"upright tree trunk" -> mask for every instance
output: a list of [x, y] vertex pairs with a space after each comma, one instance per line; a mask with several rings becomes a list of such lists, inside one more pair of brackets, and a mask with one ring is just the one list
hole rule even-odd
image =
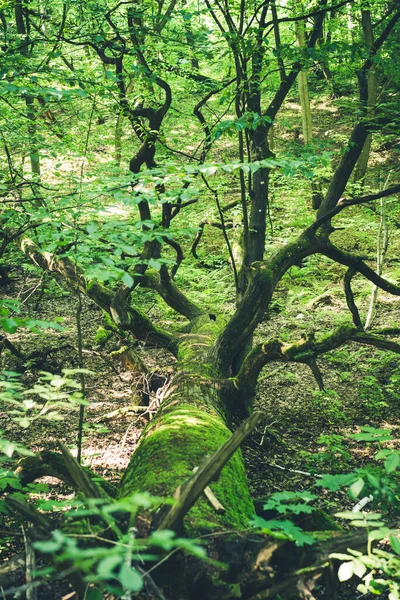
[[27, 109], [28, 127], [27, 127], [29, 143], [29, 155], [32, 175], [37, 178], [40, 178], [41, 173], [40, 158], [37, 135], [37, 130], [36, 119], [37, 121], [36, 113], [34, 109], [34, 98], [30, 95], [25, 95], [25, 101]]
[[[308, 78], [306, 69], [303, 68], [298, 75], [298, 82], [300, 102], [301, 107], [302, 125], [304, 139], [304, 143], [307, 144], [311, 143], [312, 139], [312, 123], [310, 102], [308, 84]], [[297, 44], [299, 48], [304, 49], [306, 46], [304, 21], [295, 21], [295, 27]]]
[[[313, 136], [312, 131], [312, 122], [307, 71], [303, 68], [298, 75], [298, 81], [301, 110], [303, 135], [305, 145], [312, 143]], [[312, 206], [314, 209], [318, 209], [322, 201], [322, 192], [319, 182], [314, 179], [311, 183], [312, 195]], [[297, 45], [302, 49], [306, 48], [305, 29], [304, 20], [294, 22], [295, 26]]]
[[[375, 65], [372, 65], [367, 74], [367, 96], [366, 115], [368, 119], [373, 119], [375, 112], [377, 93], [377, 78]], [[359, 159], [355, 169], [354, 177], [354, 181], [363, 184], [365, 179], [371, 147], [372, 139], [372, 134], [369, 133], [365, 142]], [[364, 39], [367, 48], [371, 49], [373, 42], [373, 34], [370, 10], [362, 10], [362, 24]]]
[[[28, 124], [27, 128], [29, 144], [29, 152], [31, 168], [31, 172], [33, 176], [40, 177], [40, 160], [37, 136], [36, 115], [34, 108], [34, 97], [30, 94], [24, 94], [25, 104], [26, 104]], [[26, 7], [21, 0], [17, 0], [14, 7], [15, 19], [18, 34], [21, 36], [21, 44], [19, 50], [22, 56], [28, 56], [30, 51], [29, 26], [29, 14], [26, 10]]]

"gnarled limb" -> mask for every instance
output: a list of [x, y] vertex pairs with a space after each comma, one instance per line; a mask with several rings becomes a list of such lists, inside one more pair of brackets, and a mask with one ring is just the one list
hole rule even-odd
[[350, 199], [346, 198], [341, 198], [338, 202], [336, 206], [321, 216], [317, 218], [315, 222], [310, 226], [307, 229], [308, 234], [312, 235], [316, 233], [317, 229], [330, 220], [344, 209], [350, 206], [354, 206], [363, 204], [399, 193], [400, 193], [400, 184], [396, 185], [376, 193], [367, 195], [357, 198]]
[[39, 267], [62, 275], [66, 283], [75, 293], [78, 289], [92, 300], [112, 317], [117, 326], [126, 331], [131, 332], [134, 336], [152, 346], [164, 347], [174, 354], [177, 354], [178, 344], [177, 339], [170, 333], [154, 325], [148, 317], [129, 304], [127, 300], [129, 288], [122, 286], [115, 294], [105, 286], [97, 282], [86, 282], [81, 270], [66, 257], [61, 258], [46, 252], [42, 252], [36, 244], [30, 238], [23, 238], [20, 243], [22, 251]]
[[[197, 253], [197, 247], [203, 235], [205, 225], [208, 225], [214, 227], [223, 231], [223, 226], [220, 222], [207, 219], [203, 219], [199, 224], [197, 233], [194, 241], [191, 248], [191, 253], [195, 259], [199, 260], [199, 257]], [[231, 223], [224, 223], [225, 229], [231, 229], [234, 225]]]
[[[49, 476], [54, 477], [72, 486], [76, 486], [76, 482], [71, 476], [66, 464], [66, 462], [62, 454], [49, 451], [43, 451], [38, 454], [21, 459], [18, 463], [14, 473], [20, 480], [23, 486], [45, 476]], [[105, 491], [110, 496], [114, 496], [116, 492], [114, 486], [103, 479], [101, 483]], [[91, 478], [99, 479], [99, 476], [86, 468], [83, 468], [87, 477]]]
[[86, 471], [71, 454], [67, 447], [63, 443], [59, 442], [59, 446], [61, 450], [65, 466], [71, 479], [79, 490], [83, 493], [86, 498], [109, 499], [109, 497], [107, 493], [91, 479]]
[[260, 323], [269, 304], [276, 286], [288, 269], [302, 259], [320, 251], [322, 242], [315, 237], [302, 234], [297, 239], [280, 249], [268, 261], [253, 263], [246, 272], [247, 288], [243, 298], [240, 304], [216, 342], [213, 351], [214, 356], [221, 371], [229, 376], [231, 366], [237, 355], [251, 337], [256, 327]]
[[361, 257], [353, 255], [353, 254], [338, 248], [330, 242], [327, 242], [327, 244], [321, 248], [320, 252], [329, 258], [352, 269], [356, 272], [359, 272], [378, 287], [387, 292], [394, 295], [400, 295], [400, 286], [392, 283], [379, 275], [363, 261]]
[[346, 299], [347, 305], [352, 315], [353, 322], [356, 327], [363, 330], [363, 327], [357, 306], [356, 305], [351, 287], [351, 281], [354, 276], [357, 272], [354, 269], [350, 268], [346, 271], [344, 278], [344, 288]]
[[[355, 326], [345, 325], [316, 341], [314, 334], [310, 336], [305, 340], [290, 344], [286, 344], [276, 339], [270, 340], [263, 344], [259, 344], [252, 349], [245, 359], [237, 376], [231, 380], [240, 393], [254, 398], [257, 379], [262, 369], [267, 363], [278, 361], [287, 361], [303, 363], [312, 367], [317, 357], [333, 350], [351, 341], [373, 346], [379, 349], [388, 350], [400, 354], [400, 342], [388, 340], [382, 336], [388, 334], [388, 329], [376, 330], [372, 333], [366, 333]], [[318, 375], [317, 381], [323, 389], [322, 378]], [[400, 333], [400, 329], [391, 330], [397, 335]]]
[[[336, 206], [344, 191], [363, 148], [369, 132], [365, 124], [361, 122], [354, 127], [345, 152], [343, 154], [340, 162], [334, 174], [327, 192], [317, 214], [318, 218], [324, 216]], [[329, 222], [328, 218], [325, 222]]]
[[160, 271], [159, 274], [153, 271], [148, 270], [145, 275], [141, 278], [140, 283], [141, 287], [153, 289], [161, 296], [168, 306], [172, 308], [177, 312], [185, 316], [190, 320], [193, 320], [203, 315], [206, 311], [201, 308], [189, 299], [186, 295], [182, 293], [172, 279], [168, 277], [167, 279], [163, 278]]

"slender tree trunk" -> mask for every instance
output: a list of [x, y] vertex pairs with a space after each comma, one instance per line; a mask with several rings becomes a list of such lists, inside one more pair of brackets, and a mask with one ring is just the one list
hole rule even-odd
[[28, 132], [29, 144], [29, 155], [30, 159], [31, 171], [32, 175], [37, 178], [40, 178], [41, 172], [40, 157], [37, 137], [36, 114], [34, 107], [34, 98], [29, 95], [25, 96], [25, 101], [27, 109], [28, 126], [27, 128]]
[[[37, 136], [36, 115], [34, 108], [34, 97], [28, 93], [24, 95], [27, 112], [28, 125], [27, 126], [29, 145], [29, 151], [32, 176], [40, 177], [40, 160]], [[28, 56], [30, 51], [29, 26], [29, 15], [26, 11], [26, 7], [21, 0], [17, 0], [14, 7], [15, 19], [18, 34], [21, 36], [21, 45], [19, 49], [21, 55]]]
[[[122, 147], [123, 125], [125, 115], [124, 111], [121, 107], [118, 112], [116, 124], [115, 128], [114, 147], [114, 156], [117, 166], [120, 166], [121, 161], [122, 157]], [[134, 79], [131, 79], [128, 83], [126, 87], [126, 93], [127, 99], [132, 92], [134, 87]]]
[[[368, 119], [372, 119], [375, 115], [375, 111], [377, 95], [377, 78], [375, 65], [372, 65], [367, 74], [367, 101], [366, 114]], [[371, 148], [372, 138], [372, 134], [369, 133], [365, 142], [359, 159], [355, 169], [354, 178], [354, 182], [360, 182], [363, 186], [365, 178]], [[370, 10], [362, 10], [362, 25], [365, 45], [370, 49], [373, 44], [373, 34]]]
[[[302, 125], [304, 140], [306, 145], [312, 142], [312, 125], [310, 101], [309, 95], [307, 71], [303, 68], [298, 75], [298, 82], [300, 102], [301, 107]], [[297, 45], [303, 50], [306, 46], [304, 21], [295, 21], [295, 26]]]
[[[303, 68], [298, 75], [298, 81], [301, 110], [303, 135], [305, 145], [312, 143], [313, 136], [312, 131], [312, 122], [307, 71]], [[314, 179], [311, 183], [312, 195], [312, 206], [314, 209], [318, 209], [322, 201], [322, 192], [319, 182]], [[304, 21], [295, 21], [296, 38], [298, 47], [302, 49], [306, 48], [305, 29]]]
[[[384, 260], [387, 252], [389, 241], [389, 231], [385, 203], [383, 199], [380, 199], [380, 205], [379, 212], [380, 218], [377, 239], [377, 250], [376, 271], [381, 277], [383, 270]], [[371, 329], [376, 313], [376, 308], [379, 289], [377, 285], [373, 285], [371, 294], [369, 307], [364, 328], [366, 331]]]

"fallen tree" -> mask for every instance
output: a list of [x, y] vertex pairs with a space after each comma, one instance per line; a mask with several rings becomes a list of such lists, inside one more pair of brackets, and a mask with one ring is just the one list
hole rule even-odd
[[[324, 381], [317, 364], [318, 357], [351, 341], [400, 353], [397, 328], [364, 331], [350, 284], [356, 272], [389, 294], [400, 295], [400, 286], [377, 274], [361, 257], [340, 248], [331, 241], [333, 219], [345, 209], [399, 193], [399, 185], [359, 198], [342, 197], [372, 126], [362, 115], [355, 125], [315, 219], [296, 239], [288, 242], [266, 259], [265, 254], [269, 175], [273, 165], [267, 139], [274, 120], [301, 69], [301, 60], [296, 60], [282, 76], [279, 87], [266, 108], [261, 107], [261, 80], [264, 51], [262, 40], [271, 24], [267, 22], [268, 1], [247, 22], [257, 21], [257, 28], [245, 27], [243, 15], [236, 26], [228, 8], [205, 1], [216, 26], [249, 37], [253, 43], [250, 56], [225, 36], [236, 68], [235, 92], [237, 120], [250, 113], [263, 117], [249, 128], [245, 140], [239, 131], [240, 186], [243, 229], [240, 260], [234, 258], [217, 192], [205, 181], [207, 189], [213, 192], [230, 258], [236, 285], [236, 307], [227, 321], [189, 299], [173, 280], [183, 254], [178, 243], [165, 234], [174, 218], [193, 201], [183, 202], [181, 193], [175, 203], [163, 197], [165, 183], [154, 183], [154, 195], [161, 200], [161, 217], [150, 240], [146, 241], [139, 261], [125, 269], [128, 278], [116, 288], [88, 278], [64, 246], [58, 254], [43, 250], [37, 240], [27, 236], [27, 227], [13, 231], [5, 229], [4, 239], [18, 241], [22, 252], [39, 267], [61, 278], [74, 293], [84, 294], [106, 313], [116, 329], [142, 342], [144, 347], [166, 349], [176, 360], [174, 373], [163, 393], [160, 410], [146, 428], [119, 486], [118, 499], [128, 498], [145, 490], [156, 496], [175, 497], [177, 504], [141, 521], [143, 536], [153, 529], [166, 528], [191, 537], [208, 535], [210, 555], [230, 565], [227, 573], [217, 566], [206, 565], [199, 572], [199, 562], [188, 560], [163, 567], [183, 570], [178, 586], [166, 584], [162, 566], [157, 581], [170, 598], [244, 598], [262, 600], [294, 588], [306, 598], [305, 581], [321, 574], [329, 565], [329, 552], [348, 547], [349, 539], [339, 533], [337, 541], [320, 545], [304, 559], [304, 553], [292, 544], [246, 533], [254, 510], [240, 452], [232, 453], [242, 438], [231, 436], [232, 415], [251, 416], [258, 378], [266, 363], [295, 361], [308, 364], [321, 388]], [[119, 26], [110, 10], [105, 17], [115, 41], [106, 39], [78, 41], [61, 32], [58, 39], [72, 46], [89, 46], [104, 65], [115, 69], [119, 108], [128, 120], [140, 146], [130, 162], [134, 190], [143, 171], [151, 174], [157, 167], [155, 160], [157, 144], [163, 142], [160, 131], [173, 99], [170, 85], [154, 71], [143, 53], [143, 41], [138, 35], [143, 16], [130, 9], [124, 15], [128, 32], [123, 44]], [[276, 288], [290, 268], [308, 257], [319, 254], [349, 268], [344, 280], [346, 300], [353, 323], [326, 334], [310, 333], [308, 338], [286, 344], [276, 336], [253, 346], [253, 335], [269, 307]], [[187, 322], [184, 328], [169, 331], [150, 320], [130, 299], [141, 288], [150, 289]], [[125, 88], [123, 63], [133, 53], [150, 85], [157, 86], [164, 101], [132, 104]], [[194, 177], [204, 176], [202, 168], [212, 142], [210, 128], [201, 111], [207, 100], [233, 82], [207, 81], [211, 88], [193, 110], [204, 132], [201, 156], [197, 157]], [[376, 56], [400, 19], [400, 11], [394, 5], [381, 24], [381, 29], [358, 73], [360, 81], [366, 78]], [[307, 49], [312, 51], [320, 35], [324, 16], [330, 9], [323, 0], [314, 15], [314, 25], [308, 36]], [[84, 478], [78, 467], [70, 467], [68, 478], [89, 498], [102, 497]], [[145, 194], [134, 191], [143, 228], [147, 233], [152, 207]], [[155, 270], [148, 266], [161, 258], [167, 246], [177, 252], [176, 264], [169, 270], [162, 261]], [[163, 30], [174, 7], [172, 2], [163, 18], [159, 14], [157, 34]], [[24, 515], [40, 524], [42, 538], [50, 526], [28, 511]], [[87, 592], [79, 575], [74, 586], [80, 598]], [[247, 435], [260, 417], [256, 412], [244, 429]], [[209, 486], [217, 503], [201, 495]], [[245, 154], [253, 166], [245, 178]], [[364, 533], [350, 542], [365, 543]], [[14, 502], [11, 507], [22, 512], [27, 509]], [[45, 472], [35, 465], [36, 474]], [[41, 222], [30, 226], [40, 229]], [[191, 185], [184, 181], [183, 190]]]

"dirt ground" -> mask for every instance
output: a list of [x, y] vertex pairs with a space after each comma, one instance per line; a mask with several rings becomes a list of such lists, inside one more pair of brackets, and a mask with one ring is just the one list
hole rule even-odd
[[[256, 406], [267, 414], [266, 422], [257, 429], [243, 449], [251, 490], [256, 500], [278, 491], [312, 489], [316, 474], [343, 472], [362, 466], [373, 459], [373, 448], [344, 439], [342, 446], [349, 455], [333, 450], [322, 436], [343, 435], [357, 431], [358, 425], [372, 425], [391, 428], [396, 438], [400, 435], [399, 398], [392, 394], [384, 398], [386, 405], [378, 406], [363, 396], [362, 381], [371, 370], [383, 386], [400, 365], [399, 358], [381, 361], [382, 355], [369, 348], [353, 345], [319, 361], [328, 395], [318, 391], [311, 371], [304, 365], [271, 365], [261, 376]], [[101, 348], [94, 345], [95, 334], [102, 321], [102, 312], [91, 302], [83, 298], [82, 326], [84, 341], [84, 366], [92, 372], [85, 376], [88, 405], [85, 412], [85, 424], [82, 454], [84, 464], [111, 482], [117, 484], [137, 444], [141, 431], [156, 409], [156, 398], [151, 395], [149, 408], [142, 412], [117, 412], [139, 402], [134, 390], [142, 375], [124, 369], [120, 363], [109, 360], [109, 353], [122, 345], [123, 341], [114, 338]], [[45, 335], [29, 334], [20, 331], [9, 338], [26, 355], [47, 348], [53, 349], [44, 360], [25, 361], [17, 358], [4, 349], [0, 355], [1, 369], [21, 371], [24, 386], [34, 385], [40, 371], [60, 373], [62, 368], [77, 368], [76, 299], [58, 286], [41, 290], [36, 276], [16, 266], [11, 272], [10, 282], [2, 291], [5, 297], [18, 298], [24, 302], [30, 317], [51, 320], [58, 316], [64, 317], [65, 332], [47, 331]], [[78, 424], [78, 412], [66, 412], [62, 421], [35, 421], [27, 430], [20, 427], [3, 411], [0, 416], [4, 438], [28, 445], [33, 451], [57, 449], [59, 440], [75, 449]], [[138, 350], [150, 371], [168, 376], [173, 366], [173, 359], [162, 351], [144, 352], [139, 345]], [[318, 504], [330, 513], [351, 508], [353, 503], [344, 491], [323, 493]], [[288, 312], [268, 316], [257, 332], [260, 339], [288, 323]], [[21, 547], [20, 531], [3, 532], [2, 554], [5, 558]], [[47, 498], [68, 498], [73, 491], [53, 478], [44, 478], [48, 486]], [[342, 589], [342, 599], [359, 598], [353, 586]], [[321, 316], [329, 324], [334, 307], [330, 299]], [[389, 305], [392, 320], [400, 317], [400, 304]], [[382, 313], [390, 301], [382, 297]], [[297, 319], [295, 309], [289, 319]], [[378, 308], [378, 325], [381, 312]]]

